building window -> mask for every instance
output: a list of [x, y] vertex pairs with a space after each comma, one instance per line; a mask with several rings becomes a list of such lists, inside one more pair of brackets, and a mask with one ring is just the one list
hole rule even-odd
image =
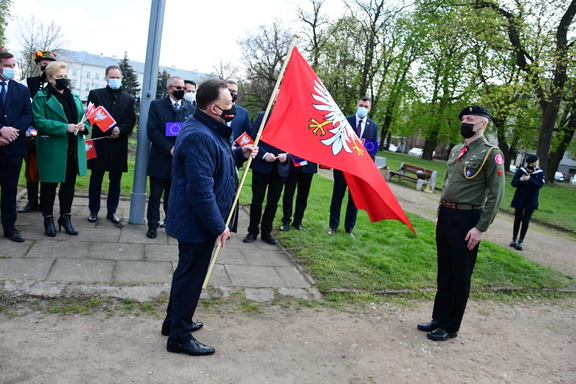
[[75, 69], [72, 70], [72, 75], [75, 76], [77, 75], [77, 70]]
[[90, 71], [86, 72], [86, 77], [89, 78], [90, 78], [90, 72], [88, 72]]
[[85, 85], [85, 90], [88, 91], [90, 90], [90, 85], [91, 84], [87, 83]]
[[95, 73], [95, 79], [99, 79], [99, 73]]
[[71, 87], [72, 89], [76, 89], [76, 82], [75, 81], [71, 81]]

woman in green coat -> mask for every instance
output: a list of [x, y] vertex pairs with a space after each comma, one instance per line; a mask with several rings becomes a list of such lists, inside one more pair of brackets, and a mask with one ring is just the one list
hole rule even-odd
[[37, 152], [41, 189], [40, 207], [43, 213], [45, 232], [47, 236], [56, 237], [56, 230], [54, 226], [53, 212], [57, 186], [60, 182], [59, 196], [60, 208], [60, 216], [58, 220], [59, 230], [63, 227], [68, 235], [77, 235], [78, 233], [72, 226], [70, 218], [76, 179], [77, 175], [83, 176], [87, 173], [84, 134], [88, 133], [89, 122], [79, 123], [84, 113], [84, 109], [78, 96], [69, 90], [68, 67], [64, 62], [54, 61], [47, 66], [45, 71], [48, 84], [43, 90], [38, 92], [33, 101], [32, 106], [34, 118], [33, 125], [38, 131], [37, 140]]

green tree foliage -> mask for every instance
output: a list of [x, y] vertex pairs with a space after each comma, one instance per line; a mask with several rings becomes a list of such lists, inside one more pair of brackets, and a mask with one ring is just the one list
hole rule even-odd
[[167, 87], [167, 82], [170, 77], [170, 75], [165, 69], [161, 74], [159, 71], [158, 76], [156, 94], [156, 99], [161, 98], [168, 96]]
[[124, 58], [119, 62], [118, 66], [119, 66], [123, 76], [122, 81], [122, 86], [124, 90], [129, 94], [135, 97], [139, 102], [140, 98], [140, 86], [137, 75], [134, 71], [132, 67], [129, 63], [127, 52], [125, 52]]
[[12, 1], [10, 0], [0, 0], [0, 47], [5, 47], [5, 29], [8, 23], [9, 17], [10, 19], [10, 14], [9, 10], [12, 3]]

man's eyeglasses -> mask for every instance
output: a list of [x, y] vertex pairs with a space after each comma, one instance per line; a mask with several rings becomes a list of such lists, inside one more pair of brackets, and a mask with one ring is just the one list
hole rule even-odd
[[180, 86], [169, 86], [172, 88], [178, 90], [184, 90], [187, 88]]

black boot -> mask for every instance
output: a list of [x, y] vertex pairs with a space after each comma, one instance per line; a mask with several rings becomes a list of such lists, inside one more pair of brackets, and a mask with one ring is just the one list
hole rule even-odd
[[53, 215], [48, 215], [50, 216], [44, 216], [44, 220], [45, 234], [50, 237], [55, 237], [56, 235], [56, 230], [54, 224]]
[[523, 248], [523, 239], [520, 239], [516, 245], [515, 248], [518, 250], [522, 250]]
[[516, 238], [513, 238], [511, 244], [510, 242], [509, 246], [514, 248], [518, 245], [517, 244]]
[[65, 231], [68, 235], [78, 235], [78, 231], [77, 231], [72, 227], [71, 220], [71, 215], [69, 214], [62, 214], [58, 220], [59, 227], [59, 231], [61, 231], [61, 227], [64, 227]]
[[38, 196], [38, 189], [39, 183], [35, 182], [27, 182], [27, 187], [28, 201], [26, 205], [18, 210], [19, 213], [25, 213], [31, 211], [35, 211], [39, 209]]

